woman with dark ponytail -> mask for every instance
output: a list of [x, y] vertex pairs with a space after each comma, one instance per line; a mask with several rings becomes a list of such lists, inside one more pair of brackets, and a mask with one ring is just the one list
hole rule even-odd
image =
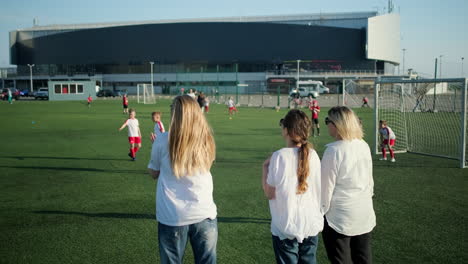
[[312, 145], [307, 141], [310, 134], [311, 121], [305, 113], [299, 110], [291, 110], [280, 122], [283, 137], [287, 146], [275, 152], [264, 162], [262, 182], [265, 195], [269, 200], [270, 210], [272, 218], [271, 227], [273, 246], [277, 263], [316, 263], [316, 252], [318, 244], [318, 233], [323, 229], [323, 216], [320, 210], [321, 184], [321, 177], [320, 160]]

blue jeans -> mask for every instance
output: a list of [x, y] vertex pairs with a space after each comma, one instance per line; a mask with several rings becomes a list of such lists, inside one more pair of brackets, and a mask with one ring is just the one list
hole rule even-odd
[[284, 264], [299, 263], [316, 264], [316, 253], [318, 245], [318, 236], [312, 236], [305, 238], [300, 244], [296, 239], [292, 240], [288, 239], [280, 240], [280, 238], [276, 236], [272, 236], [273, 240], [273, 248], [275, 253], [276, 263]]
[[158, 222], [158, 238], [161, 264], [169, 264], [182, 263], [185, 250], [189, 238], [191, 244], [196, 264], [207, 264], [216, 263], [216, 250], [218, 234], [217, 219], [206, 219], [198, 223], [182, 226], [168, 226]]

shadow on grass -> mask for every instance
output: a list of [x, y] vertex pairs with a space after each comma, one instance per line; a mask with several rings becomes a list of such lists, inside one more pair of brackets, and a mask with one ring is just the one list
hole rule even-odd
[[0, 166], [0, 168], [22, 169], [46, 170], [67, 171], [76, 171], [93, 172], [114, 173], [129, 173], [136, 174], [134, 173], [141, 174], [146, 174], [148, 173], [144, 170], [110, 170], [91, 168], [87, 168], [65, 167], [48, 167], [28, 166]]
[[128, 158], [124, 159], [125, 158], [91, 158], [71, 157], [60, 157], [40, 156], [0, 156], [0, 158], [8, 158], [20, 160], [31, 159], [49, 159], [68, 160], [103, 160], [107, 161], [114, 160], [129, 160]]
[[[156, 216], [153, 214], [141, 214], [119, 213], [91, 213], [68, 211], [34, 211], [32, 212], [38, 214], [61, 215], [74, 215], [90, 217], [105, 218], [130, 219], [143, 219], [156, 220]], [[243, 223], [264, 224], [270, 224], [271, 219], [263, 218], [236, 217], [217, 217], [218, 222], [225, 223]]]

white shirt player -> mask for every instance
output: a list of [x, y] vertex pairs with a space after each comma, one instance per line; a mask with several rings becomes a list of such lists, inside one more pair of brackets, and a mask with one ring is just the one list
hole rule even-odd
[[228, 102], [228, 107], [230, 108], [234, 107], [234, 101], [231, 99], [229, 99]]
[[380, 133], [381, 133], [384, 139], [388, 139], [393, 140], [391, 139], [396, 139], [396, 136], [390, 127], [386, 126], [386, 127], [380, 129]]
[[192, 91], [191, 93], [186, 94], [188, 95], [194, 99], [195, 99], [196, 96], [195, 95]]
[[161, 121], [157, 121], [155, 124], [154, 129], [154, 134], [158, 137], [162, 134], [165, 129], [163, 123]]
[[140, 137], [139, 130], [139, 121], [135, 118], [133, 119], [128, 119], [126, 122], [126, 124], [128, 128], [128, 137]]

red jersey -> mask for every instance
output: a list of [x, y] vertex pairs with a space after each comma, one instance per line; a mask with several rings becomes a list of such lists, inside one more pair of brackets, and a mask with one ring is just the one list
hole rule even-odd
[[320, 110], [320, 106], [310, 106], [310, 110], [312, 111], [312, 119], [318, 119], [319, 112]]
[[92, 98], [90, 95], [87, 99], [87, 102], [90, 103], [92, 102]]
[[366, 97], [364, 97], [363, 100], [364, 103], [368, 103], [368, 98]]
[[128, 99], [125, 95], [123, 98], [123, 105], [127, 106], [128, 104]]

